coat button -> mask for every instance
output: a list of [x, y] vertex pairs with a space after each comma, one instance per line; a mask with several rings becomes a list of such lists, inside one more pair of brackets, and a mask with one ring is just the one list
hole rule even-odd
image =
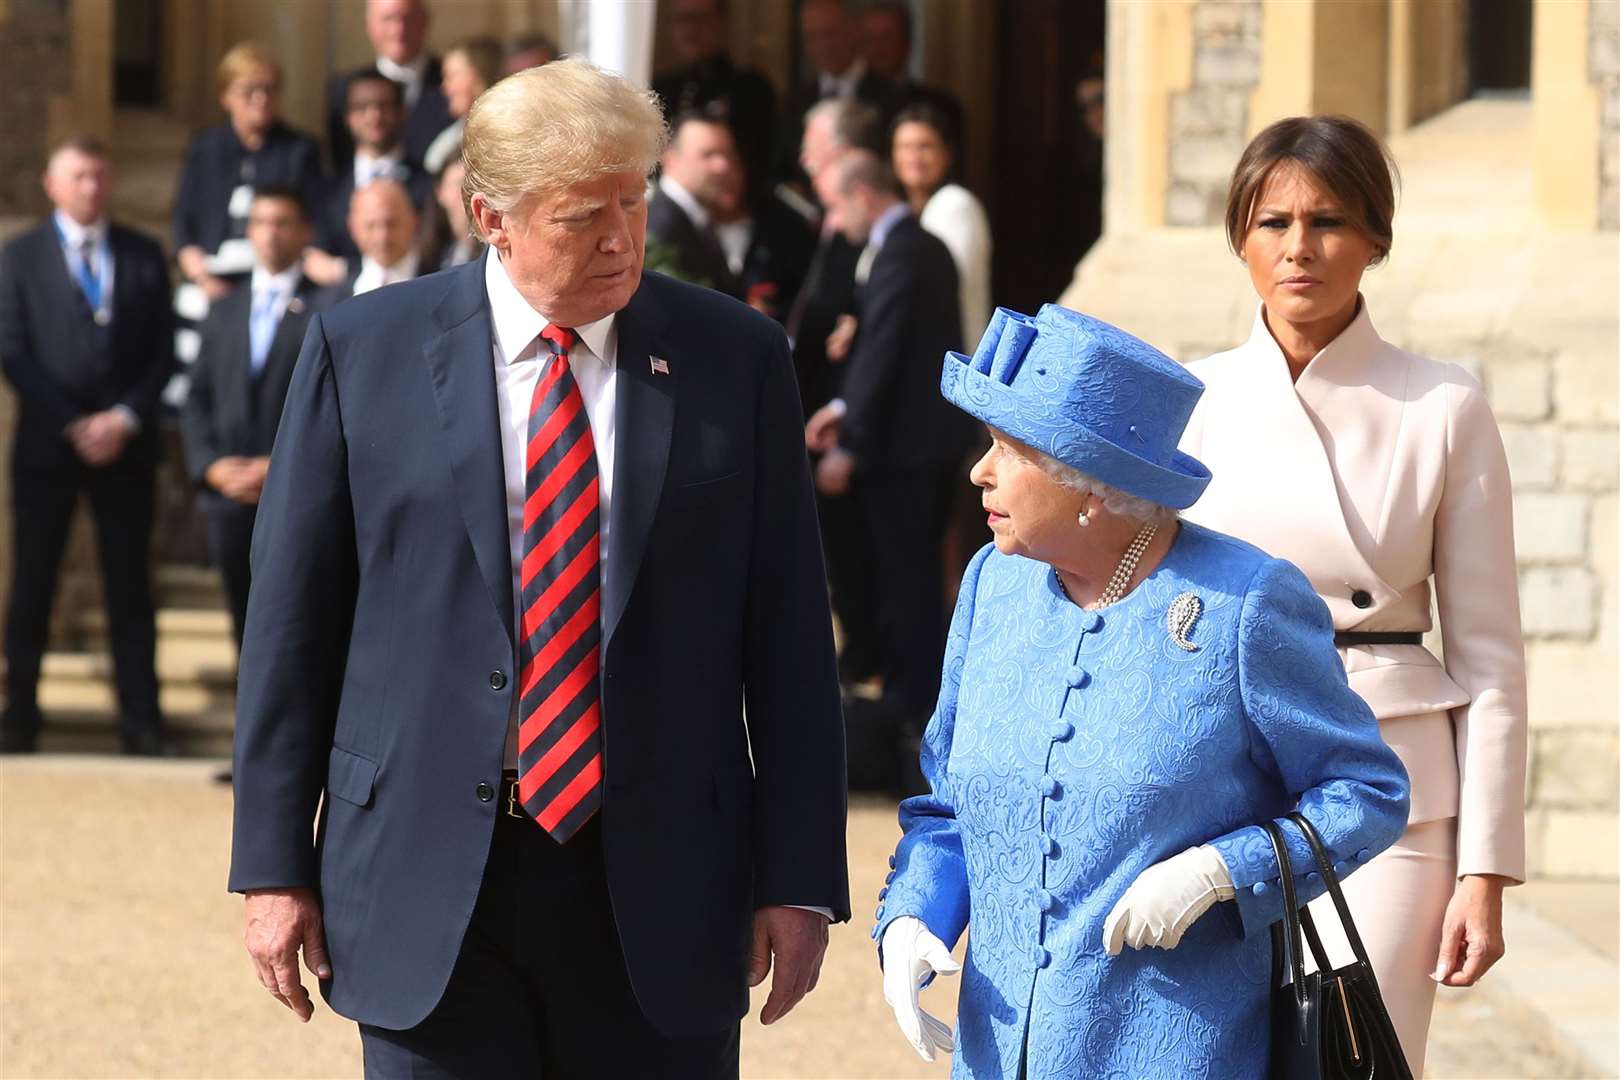
[[1336, 875], [1342, 878], [1351, 872], [1351, 868], [1348, 863], [1341, 861], [1334, 864], [1334, 870]]
[[1373, 603], [1373, 598], [1369, 592], [1365, 590], [1358, 589], [1353, 592], [1351, 596], [1351, 601], [1356, 608], [1361, 609], [1366, 609], [1371, 607]]
[[881, 900], [885, 899], [889, 892], [888, 887], [882, 887], [878, 893], [878, 899]]
[[1266, 882], [1260, 881], [1253, 884], [1253, 893], [1257, 896], [1263, 895], [1268, 891], [1269, 887]]
[[1371, 857], [1371, 852], [1366, 848], [1362, 848], [1356, 854], [1354, 859], [1358, 862], [1365, 863], [1369, 861]]
[[497, 691], [504, 689], [507, 684], [507, 676], [502, 670], [495, 670], [490, 673], [489, 678], [489, 684], [492, 690]]
[[1038, 783], [1039, 788], [1043, 796], [1050, 798], [1055, 796], [1058, 792], [1059, 786], [1055, 779], [1049, 775], [1043, 775]]
[[1036, 946], [1032, 951], [1032, 959], [1036, 967], [1043, 969], [1047, 967], [1051, 961], [1051, 954], [1049, 950], [1040, 946]]
[[1068, 740], [1074, 734], [1074, 724], [1064, 720], [1059, 720], [1052, 723], [1049, 728], [1050, 737], [1054, 740], [1060, 742]]
[[1039, 845], [1042, 854], [1049, 857], [1055, 855], [1057, 851], [1057, 842], [1050, 836], [1044, 835], [1040, 838]]
[[479, 800], [486, 803], [491, 801], [495, 798], [495, 793], [492, 787], [486, 782], [479, 782], [475, 790], [476, 795]]
[[1079, 688], [1085, 685], [1089, 680], [1089, 673], [1086, 668], [1076, 663], [1068, 671], [1066, 677], [1068, 685], [1073, 688]]
[[888, 866], [892, 871], [896, 865], [896, 861], [895, 856], [891, 855], [888, 858]]
[[1083, 631], [1090, 632], [1094, 631], [1099, 628], [1102, 622], [1101, 616], [1094, 612], [1088, 611], [1082, 611], [1079, 622], [1080, 627]]
[[1037, 905], [1042, 912], [1050, 912], [1055, 906], [1055, 898], [1049, 890], [1043, 889], [1038, 889], [1035, 894], [1035, 901]]

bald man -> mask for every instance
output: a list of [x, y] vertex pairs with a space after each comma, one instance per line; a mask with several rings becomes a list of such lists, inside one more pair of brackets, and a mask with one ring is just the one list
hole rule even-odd
[[166, 753], [154, 663], [155, 629], [148, 555], [154, 515], [155, 474], [160, 452], [158, 397], [175, 364], [167, 260], [156, 241], [108, 220], [106, 209], [112, 177], [105, 149], [93, 139], [75, 136], [56, 147], [42, 180], [55, 212], [0, 251], [0, 364], [19, 401], [13, 456], [14, 572], [5, 629], [7, 709], [0, 724], [0, 751], [32, 752], [42, 724], [36, 693], [57, 577], [75, 506], [83, 492], [94, 514], [109, 622], [123, 751], [141, 756]]
[[334, 171], [346, 168], [352, 162], [355, 148], [347, 123], [347, 97], [349, 80], [364, 72], [378, 72], [400, 85], [406, 105], [402, 139], [408, 160], [419, 164], [432, 141], [451, 121], [447, 100], [441, 89], [442, 75], [440, 61], [424, 48], [430, 15], [424, 0], [366, 0], [365, 30], [375, 52], [374, 63], [334, 76], [328, 84], [328, 135]]
[[338, 286], [336, 295], [328, 295], [327, 300], [338, 300], [360, 295], [383, 286], [412, 279], [418, 275], [418, 255], [414, 246], [417, 234], [418, 216], [408, 190], [399, 181], [384, 179], [374, 181], [356, 191], [351, 200], [348, 221], [349, 233], [361, 257], [351, 266], [347, 280]]

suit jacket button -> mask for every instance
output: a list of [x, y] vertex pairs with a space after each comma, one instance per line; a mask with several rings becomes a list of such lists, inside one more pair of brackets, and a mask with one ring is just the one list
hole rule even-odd
[[487, 782], [479, 782], [475, 790], [476, 796], [482, 802], [489, 803], [495, 798], [495, 792]]
[[489, 684], [492, 690], [497, 691], [503, 690], [507, 684], [507, 676], [502, 670], [495, 670], [490, 673], [489, 678]]
[[1351, 596], [1351, 601], [1356, 608], [1361, 609], [1366, 609], [1371, 607], [1373, 603], [1373, 598], [1369, 592], [1365, 590], [1359, 589], [1353, 592]]

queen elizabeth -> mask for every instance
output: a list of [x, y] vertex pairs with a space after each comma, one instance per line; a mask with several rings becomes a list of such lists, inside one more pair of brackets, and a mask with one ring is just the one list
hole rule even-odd
[[[1303, 811], [1345, 874], [1397, 839], [1407, 818], [1407, 777], [1366, 706], [1347, 685], [1327, 610], [1298, 569], [1234, 538], [1176, 520], [1208, 484], [1209, 471], [1175, 447], [1203, 385], [1151, 346], [1101, 321], [1048, 304], [1033, 318], [998, 309], [974, 356], [947, 355], [941, 385], [946, 398], [987, 425], [994, 444], [972, 470], [995, 537], [966, 570], [950, 630], [941, 693], [921, 750], [930, 792], [901, 804], [901, 837], [873, 931], [884, 967], [885, 994], [905, 1035], [925, 1058], [955, 1045], [955, 1077], [1265, 1077], [1269, 1052], [1270, 925], [1282, 916], [1277, 864], [1260, 822]], [[954, 1032], [918, 1008], [917, 989], [935, 974], [959, 969], [948, 948], [972, 925]], [[1296, 867], [1313, 866], [1308, 846], [1292, 823], [1282, 822]], [[1302, 902], [1323, 889], [1313, 873], [1295, 880]]]

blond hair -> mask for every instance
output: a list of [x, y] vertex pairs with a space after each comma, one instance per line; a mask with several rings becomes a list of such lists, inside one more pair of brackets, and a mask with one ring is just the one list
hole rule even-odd
[[480, 193], [496, 211], [512, 211], [526, 196], [549, 193], [611, 173], [633, 171], [647, 176], [660, 158], [669, 134], [656, 97], [581, 58], [569, 58], [509, 75], [480, 95], [468, 113], [463, 139], [463, 200], [472, 222], [471, 198]]
[[234, 82], [252, 72], [260, 70], [268, 70], [278, 88], [282, 82], [282, 69], [276, 57], [266, 48], [257, 42], [245, 41], [234, 46], [224, 54], [216, 70], [216, 83], [217, 93], [224, 94]]

